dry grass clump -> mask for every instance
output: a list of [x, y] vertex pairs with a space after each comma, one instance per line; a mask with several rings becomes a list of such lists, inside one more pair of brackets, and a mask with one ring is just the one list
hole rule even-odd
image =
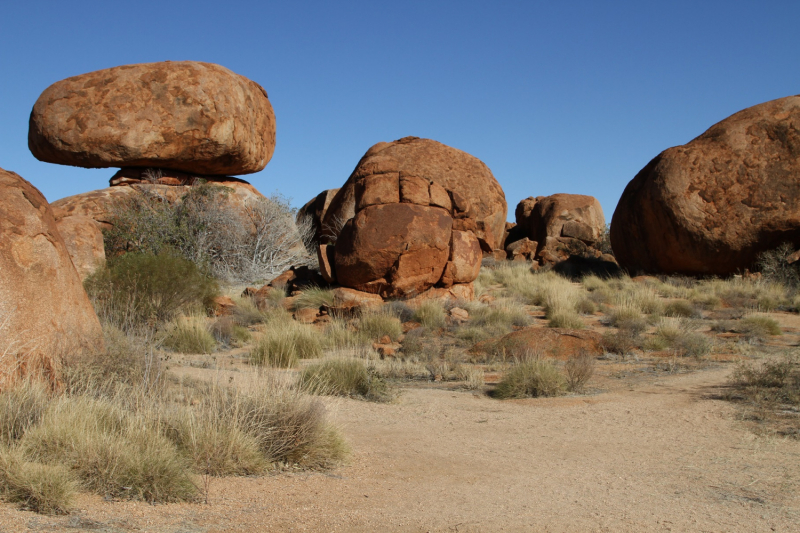
[[548, 326], [556, 328], [582, 329], [584, 325], [583, 321], [577, 313], [573, 311], [559, 311], [551, 314], [549, 316]]
[[498, 384], [493, 394], [497, 398], [506, 399], [555, 396], [561, 394], [565, 387], [565, 378], [552, 363], [541, 360], [531, 360], [512, 366], [506, 373]]
[[340, 318], [334, 318], [328, 323], [322, 336], [323, 341], [325, 348], [334, 351], [343, 351], [355, 349], [365, 349], [371, 345], [372, 341], [366, 339], [366, 336], [359, 334], [355, 326]]
[[764, 361], [760, 364], [743, 364], [737, 367], [732, 376], [731, 381], [732, 388], [736, 391], [736, 395], [731, 395], [730, 399], [742, 401], [748, 406], [750, 412], [748, 418], [755, 422], [765, 424], [771, 430], [781, 434], [800, 438], [800, 415], [798, 409], [800, 405], [800, 359], [795, 354], [785, 356], [781, 359]]
[[299, 359], [314, 358], [321, 356], [323, 347], [319, 334], [313, 327], [293, 321], [285, 324], [280, 324], [274, 327], [268, 327], [250, 351], [250, 360], [255, 364], [280, 368], [289, 368], [294, 367]]
[[779, 283], [765, 279], [730, 278], [725, 280], [717, 279], [697, 282], [697, 290], [702, 293], [715, 295], [727, 306], [737, 308], [760, 309], [766, 311], [773, 310], [780, 306], [789, 305], [791, 301], [791, 293], [790, 289]]
[[[246, 327], [261, 323], [265, 321], [265, 315], [257, 307], [253, 299], [249, 297], [239, 297], [233, 299], [235, 306], [233, 310], [232, 318], [238, 326]], [[271, 294], [279, 292], [274, 290]], [[278, 306], [269, 306], [273, 308]]]
[[200, 316], [191, 316], [187, 317], [180, 317], [169, 326], [163, 341], [163, 346], [176, 352], [192, 354], [208, 354], [215, 351], [217, 343], [215, 338], [209, 330], [205, 318]]
[[664, 315], [670, 317], [681, 317], [688, 318], [697, 316], [698, 314], [696, 310], [690, 301], [680, 299], [668, 302], [664, 308]]
[[713, 340], [706, 335], [696, 331], [697, 325], [694, 321], [681, 318], [662, 318], [656, 328], [655, 334], [648, 344], [648, 349], [659, 350], [671, 349], [677, 356], [686, 357], [701, 357], [707, 355], [713, 349]]
[[781, 335], [782, 331], [777, 321], [769, 317], [757, 315], [751, 315], [742, 319], [735, 324], [734, 330], [744, 335], [747, 340], [760, 341], [765, 340], [768, 336]]
[[26, 461], [20, 452], [0, 448], [0, 497], [9, 502], [19, 504], [22, 509], [29, 510], [42, 514], [68, 514], [77, 491], [77, 484], [71, 472], [65, 467], [61, 465], [48, 465]]
[[374, 401], [389, 401], [393, 397], [385, 381], [371, 368], [363, 360], [351, 358], [330, 358], [308, 366], [302, 372], [300, 381], [304, 389], [321, 393], [342, 396], [359, 397]]
[[371, 342], [379, 339], [384, 336], [389, 336], [394, 343], [402, 334], [402, 327], [400, 319], [392, 313], [390, 309], [381, 309], [377, 310], [370, 310], [362, 312], [357, 325], [359, 335]]
[[28, 429], [38, 423], [47, 407], [50, 400], [49, 392], [44, 384], [38, 381], [26, 381], [16, 386], [5, 389], [0, 394], [0, 444], [9, 445], [20, 438]]
[[523, 307], [511, 300], [502, 300], [491, 306], [474, 304], [467, 307], [470, 315], [468, 325], [476, 327], [492, 328], [502, 331], [507, 332], [511, 330], [513, 326], [522, 327], [529, 325], [532, 321], [531, 317]]
[[196, 488], [190, 476], [187, 462], [170, 441], [160, 433], [150, 413], [129, 411], [123, 408], [119, 400], [63, 396], [52, 401], [39, 424], [25, 433], [17, 443], [25, 456], [44, 464], [65, 466], [73, 472], [84, 487], [95, 492], [117, 498], [139, 499], [153, 502], [189, 500], [193, 498]]
[[210, 331], [216, 341], [221, 344], [228, 347], [240, 347], [252, 339], [251, 334], [246, 328], [237, 324], [232, 316], [223, 316], [215, 320], [210, 327]]
[[421, 363], [409, 360], [390, 359], [372, 361], [371, 365], [377, 375], [384, 379], [405, 380], [428, 380], [430, 375], [426, 366]]
[[334, 306], [334, 295], [333, 290], [316, 287], [306, 287], [294, 302], [293, 306], [295, 310], [309, 308], [314, 309], [318, 309], [324, 306]]
[[594, 374], [595, 366], [595, 359], [590, 355], [585, 353], [581, 353], [568, 359], [565, 364], [566, 381], [568, 389], [573, 392], [580, 393], [584, 391], [586, 384]]
[[453, 370], [455, 379], [464, 383], [463, 387], [468, 390], [480, 390], [485, 384], [485, 373], [483, 369], [471, 365], [461, 364], [456, 364]]
[[446, 326], [445, 325], [446, 319], [446, 313], [443, 304], [437, 301], [429, 300], [421, 303], [414, 312], [413, 320], [420, 323], [424, 328], [434, 329]]

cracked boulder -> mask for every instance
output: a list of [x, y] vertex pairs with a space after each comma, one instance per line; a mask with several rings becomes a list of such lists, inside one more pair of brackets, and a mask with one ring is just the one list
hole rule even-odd
[[473, 232], [479, 240], [482, 249], [488, 252], [501, 247], [505, 229], [507, 206], [503, 190], [486, 165], [478, 159], [464, 152], [429, 139], [407, 137], [391, 142], [381, 142], [371, 147], [362, 158], [349, 178], [332, 200], [321, 224], [337, 233], [346, 221], [354, 217], [360, 208], [397, 202], [429, 207], [437, 207], [452, 213], [456, 229]]
[[611, 243], [619, 264], [631, 273], [678, 273], [688, 275], [726, 275], [752, 267], [759, 253], [773, 249], [785, 242], [800, 246], [800, 96], [791, 96], [751, 107], [724, 119], [687, 144], [667, 149], [645, 166], [626, 187], [614, 213], [611, 229]]

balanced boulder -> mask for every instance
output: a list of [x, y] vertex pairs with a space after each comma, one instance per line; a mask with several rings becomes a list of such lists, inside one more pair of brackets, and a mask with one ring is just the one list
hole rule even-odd
[[96, 351], [102, 348], [102, 333], [100, 324], [58, 230], [51, 208], [41, 193], [28, 182], [16, 174], [0, 169], [0, 288], [0, 355], [0, 381], [6, 381], [26, 372], [44, 371], [51, 374], [57, 367], [57, 356], [77, 353], [82, 350]]
[[[354, 217], [358, 208], [396, 202], [438, 207], [448, 211], [452, 209], [455, 229], [473, 232], [478, 238], [483, 249], [487, 251], [501, 247], [507, 212], [507, 206], [503, 190], [486, 165], [476, 158], [464, 152], [429, 139], [407, 137], [390, 143], [384, 142], [372, 146], [361, 159], [351, 175], [330, 203], [321, 224], [335, 234], [328, 240], [334, 240], [346, 221]], [[395, 191], [393, 183], [398, 183]], [[386, 196], [387, 192], [395, 196]]]
[[726, 118], [687, 144], [667, 149], [645, 166], [627, 186], [614, 213], [611, 229], [611, 243], [619, 264], [630, 272], [677, 273], [692, 275], [725, 275], [752, 267], [759, 253], [775, 248], [785, 241], [800, 246], [800, 96], [791, 96], [751, 107]]
[[272, 156], [275, 144], [275, 117], [266, 92], [260, 85], [219, 65], [190, 61], [166, 62], [121, 66], [71, 77], [53, 84], [41, 94], [31, 113], [28, 139], [30, 150], [36, 158], [46, 162], [91, 168], [120, 167], [147, 167], [166, 168], [209, 175], [246, 174], [263, 170]]

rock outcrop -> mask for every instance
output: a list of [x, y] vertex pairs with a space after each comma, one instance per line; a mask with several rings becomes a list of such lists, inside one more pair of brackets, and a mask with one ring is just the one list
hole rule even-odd
[[598, 257], [602, 254], [593, 247], [602, 236], [605, 226], [605, 221], [602, 209], [598, 200], [591, 196], [559, 193], [550, 196], [530, 197], [523, 200], [517, 205], [515, 212], [516, 226], [510, 229], [505, 246], [509, 259], [534, 259], [544, 263], [556, 263], [574, 255]]
[[31, 152], [41, 161], [90, 168], [123, 167], [147, 167], [166, 168], [208, 175], [245, 174], [261, 171], [272, 157], [275, 144], [275, 116], [266, 92], [260, 85], [219, 65], [191, 61], [167, 62], [120, 66], [76, 76], [54, 83], [41, 94], [31, 113], [28, 139]]
[[[347, 181], [331, 201], [323, 219], [323, 225], [337, 235], [346, 221], [354, 217], [359, 207], [357, 203], [358, 183], [372, 182], [370, 194], [378, 194], [378, 199], [361, 197], [361, 201], [369, 203], [374, 201], [410, 203], [439, 207], [446, 210], [453, 210], [454, 228], [461, 231], [472, 231], [478, 238], [483, 249], [488, 252], [501, 246], [505, 228], [507, 205], [502, 189], [486, 165], [476, 158], [464, 152], [429, 139], [408, 137], [392, 142], [381, 142], [371, 147], [364, 155]], [[402, 200], [381, 197], [380, 183], [392, 183], [404, 180], [396, 194], [403, 194]]]
[[745, 109], [716, 124], [688, 144], [667, 149], [645, 166], [627, 186], [614, 213], [611, 229], [611, 243], [619, 263], [630, 272], [675, 273], [690, 275], [725, 275], [752, 267], [758, 253], [775, 248], [785, 241], [800, 246], [800, 96], [790, 96]]
[[58, 230], [51, 208], [41, 193], [28, 182], [16, 174], [0, 169], [0, 290], [0, 355], [0, 384], [21, 374], [41, 371], [54, 380], [58, 355], [76, 354], [81, 350], [102, 350], [102, 333], [100, 324]]
[[103, 235], [98, 223], [93, 219], [87, 216], [76, 215], [61, 218], [56, 221], [58, 230], [64, 241], [70, 257], [81, 279], [84, 279], [105, 263], [105, 252]]

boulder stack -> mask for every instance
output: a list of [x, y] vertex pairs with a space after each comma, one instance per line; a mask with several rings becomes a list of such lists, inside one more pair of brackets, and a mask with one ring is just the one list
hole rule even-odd
[[56, 379], [58, 356], [77, 353], [83, 350], [94, 351], [102, 349], [102, 333], [100, 324], [58, 230], [51, 208], [41, 193], [28, 182], [16, 174], [0, 169], [0, 298], [0, 388], [8, 381], [26, 373], [44, 372], [50, 379]]
[[627, 186], [614, 213], [611, 229], [611, 243], [619, 263], [631, 273], [678, 273], [688, 275], [726, 275], [752, 267], [759, 253], [776, 248], [785, 241], [800, 246], [800, 96], [790, 96], [745, 109], [716, 124], [688, 144], [667, 149], [645, 166]]

